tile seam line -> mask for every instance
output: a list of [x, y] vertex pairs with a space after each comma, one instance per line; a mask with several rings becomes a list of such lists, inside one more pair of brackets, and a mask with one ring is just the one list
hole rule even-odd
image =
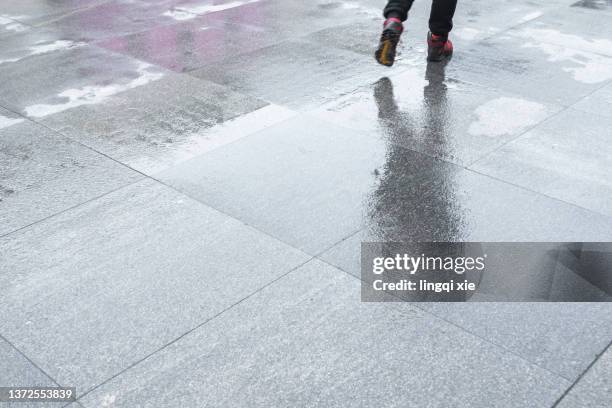
[[[571, 104], [566, 106], [558, 105], [561, 109], [542, 120], [536, 124], [531, 126], [520, 134], [480, 157], [468, 164], [467, 168], [471, 170], [471, 166], [475, 165], [479, 162], [487, 158], [509, 144], [518, 140], [537, 127], [559, 116], [568, 111], [573, 111], [581, 113], [591, 113], [589, 112], [583, 112], [572, 107], [584, 100], [607, 86], [612, 80], [607, 80], [602, 86], [595, 89], [575, 101]], [[597, 114], [593, 115], [606, 119], [609, 117]]]
[[[206, 208], [231, 219], [251, 229], [287, 246], [308, 256], [312, 256], [311, 254], [287, 242], [264, 231], [237, 217], [219, 209], [190, 194], [170, 185], [155, 177], [133, 168], [123, 162], [119, 161], [108, 155], [69, 137], [58, 131], [53, 129], [42, 123], [34, 122], [63, 137], [67, 138], [89, 150], [107, 158], [120, 165], [142, 176], [141, 178], [86, 201], [78, 204], [25, 226], [19, 228], [6, 234], [0, 235], [0, 238], [18, 231], [75, 208], [90, 202], [124, 188], [135, 184], [145, 179], [148, 179], [198, 203]], [[266, 129], [266, 127], [229, 143], [210, 150], [213, 151], [238, 142], [246, 138]], [[290, 117], [270, 126], [273, 126], [290, 120], [294, 117]], [[201, 155], [196, 156], [184, 162], [206, 155], [208, 151]]]
[[[532, 366], [538, 367], [554, 376], [563, 379], [569, 383], [573, 380], [567, 378], [563, 375], [555, 372], [550, 369], [530, 360], [525, 357], [506, 347], [490, 340], [455, 323], [429, 310], [425, 309], [413, 302], [408, 302], [403, 300], [392, 294], [385, 291], [389, 295], [398, 299], [398, 303], [405, 303], [415, 308], [420, 310], [424, 313], [444, 322], [474, 337], [479, 339], [483, 342], [492, 345], [493, 347], [516, 357]], [[361, 281], [362, 283], [368, 283], [340, 267], [331, 264], [323, 259], [319, 258], [318, 255], [314, 258], [328, 265], [341, 271], [355, 279]]]
[[23, 230], [27, 229], [54, 217], [58, 216], [75, 209], [104, 197], [120, 190], [141, 182], [145, 178], [141, 178], [127, 183], [112, 189], [96, 196], [90, 198], [84, 201], [71, 206], [64, 209], [58, 212], [49, 215], [39, 219], [26, 225], [20, 227], [9, 232], [0, 234], [0, 239], [6, 238]]
[[[233, 304], [227, 307], [218, 313], [192, 328], [181, 335], [135, 362], [124, 369], [91, 388], [77, 398], [77, 402], [80, 402], [81, 398], [92, 392], [148, 359], [154, 355], [199, 329], [211, 321], [237, 306], [243, 302], [291, 274], [314, 260], [318, 261], [336, 269], [340, 269], [322, 260], [318, 257], [330, 249], [359, 233], [363, 229], [359, 229], [346, 236], [321, 250], [314, 255], [310, 255], [303, 251], [302, 252], [306, 254], [308, 259], [291, 268], [279, 276], [252, 292]], [[68, 405], [63, 406], [67, 407]]]
[[[150, 180], [190, 200], [207, 209], [234, 221], [255, 232], [263, 235], [274, 241], [280, 243], [293, 250], [301, 253], [309, 257], [313, 257], [314, 255], [264, 231], [254, 226], [243, 220], [212, 206], [207, 203], [157, 179], [135, 170], [141, 177], [139, 179], [121, 186], [85, 201], [74, 205], [70, 207], [29, 224], [4, 234], [0, 235], [0, 239], [16, 233], [50, 219], [104, 197], [113, 193], [141, 182], [146, 179]], [[339, 242], [335, 242], [324, 249], [326, 250], [334, 246]]]
[[[80, 402], [82, 398], [133, 368], [158, 353], [192, 333], [201, 328], [211, 321], [217, 318], [252, 297], [264, 290], [298, 269], [315, 259], [314, 255], [309, 257], [307, 260], [301, 262], [288, 270], [244, 297], [207, 319], [181, 334], [177, 337], [158, 348], [109, 377], [89, 389], [85, 392], [79, 395], [77, 399]], [[62, 406], [66, 407], [70, 404]]]
[[590, 214], [605, 218], [605, 219], [612, 220], [612, 215], [607, 214], [588, 208], [582, 206], [578, 204], [571, 202], [534, 190], [527, 188], [527, 187], [510, 182], [485, 173], [483, 173], [473, 169], [465, 169], [466, 171], [483, 176], [496, 181], [519, 189], [545, 198], [580, 210]]
[[33, 366], [40, 372], [49, 379], [60, 388], [61, 384], [57, 381], [30, 358], [10, 341], [4, 336], [0, 333], [0, 340], [4, 341], [21, 356], [28, 362]]
[[551, 408], [557, 408], [564, 399], [588, 372], [595, 364], [600, 358], [601, 356], [609, 350], [611, 351], [612, 341], [600, 352], [596, 356], [586, 368], [572, 383], [564, 392], [554, 403]]
[[[68, 139], [129, 169], [145, 177], [153, 180], [169, 188], [225, 215], [240, 222], [245, 225], [288, 245], [295, 249], [299, 249], [255, 227], [236, 217], [222, 211], [217, 208], [212, 206], [193, 196], [161, 181], [153, 176], [133, 168], [128, 165], [116, 159], [54, 129], [41, 122], [36, 121], [20, 113], [8, 108], [1, 106], [6, 109], [26, 119]], [[540, 192], [494, 177], [471, 168], [474, 164], [492, 154], [510, 142], [508, 142], [479, 159], [467, 165], [463, 165], [455, 163], [415, 150], [390, 142], [400, 148], [408, 151], [412, 151], [438, 161], [454, 166], [465, 171], [471, 172], [514, 187], [582, 210], [593, 214], [607, 218], [611, 217], [588, 208], [550, 196]], [[179, 164], [182, 164], [211, 152], [239, 142], [246, 138], [254, 135], [268, 128], [288, 121], [296, 116], [293, 116], [259, 130], [251, 133], [231, 142], [189, 159]], [[60, 214], [68, 210], [99, 198], [98, 196], [94, 198], [37, 221], [37, 223], [55, 215]], [[568, 106], [541, 122], [547, 121], [571, 108]], [[349, 128], [340, 124], [335, 124], [324, 118], [320, 118], [321, 121], [347, 129]], [[32, 223], [20, 228], [5, 234], [0, 235], [0, 238], [34, 224]], [[121, 188], [136, 183], [133, 182], [108, 192], [109, 193], [113, 192]], [[512, 140], [516, 140], [524, 135], [526, 131]], [[305, 114], [290, 109], [298, 115]], [[273, 105], [284, 106], [271, 103], [262, 107]], [[233, 119], [240, 117], [242, 115], [236, 115]], [[369, 136], [365, 131], [360, 133]], [[583, 97], [585, 98], [591, 95], [591, 93]], [[167, 169], [169, 169], [177, 166], [172, 166]]]

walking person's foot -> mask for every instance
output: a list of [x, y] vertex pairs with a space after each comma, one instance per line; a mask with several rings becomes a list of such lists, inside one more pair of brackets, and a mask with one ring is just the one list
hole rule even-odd
[[403, 30], [403, 26], [401, 20], [391, 17], [384, 22], [383, 29], [378, 47], [375, 53], [376, 60], [381, 64], [387, 66], [392, 66], [394, 62], [396, 54], [396, 48]]
[[427, 60], [433, 62], [438, 62], [443, 61], [451, 57], [453, 53], [453, 45], [447, 36], [443, 36], [432, 34], [430, 31], [427, 38], [428, 48], [428, 53]]

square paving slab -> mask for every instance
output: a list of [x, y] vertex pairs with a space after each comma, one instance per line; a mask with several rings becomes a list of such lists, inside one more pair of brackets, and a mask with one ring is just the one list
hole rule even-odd
[[408, 304], [366, 304], [359, 301], [359, 281], [320, 262], [312, 262], [288, 275], [164, 350], [88, 395], [82, 401], [85, 407], [98, 407], [110, 400], [115, 407], [225, 406], [240, 407], [309, 407], [323, 404], [328, 407], [490, 407], [493, 400], [496, 407], [549, 407], [570, 383], [455, 327], [416, 310]]
[[583, 207], [612, 217], [612, 182], [610, 178], [612, 171], [612, 149], [610, 142], [612, 119], [570, 109], [559, 114], [471, 166], [477, 171]]
[[121, 37], [113, 37], [96, 44], [105, 48], [135, 57], [142, 60], [165, 67], [177, 72], [184, 72], [193, 70], [206, 65], [215, 64], [226, 58], [238, 58], [242, 54], [280, 42], [278, 34], [268, 30], [259, 29], [258, 27], [228, 23], [223, 24], [210, 18], [197, 16], [198, 18], [175, 24], [159, 26], [149, 30]]
[[238, 93], [220, 85], [188, 76], [171, 73], [156, 81], [109, 97], [95, 104], [88, 104], [43, 118], [42, 123], [72, 138], [140, 171], [151, 174], [225, 143], [229, 143], [257, 130], [290, 117], [293, 113], [287, 109]]
[[61, 384], [76, 386], [82, 393], [126, 368], [224, 310], [308, 259], [306, 255], [151, 180], [145, 180], [1, 239], [0, 252], [5, 257], [0, 266], [0, 313], [3, 317], [2, 334]]
[[385, 68], [374, 63], [371, 58], [360, 54], [306, 42], [296, 42], [290, 41], [242, 55], [239, 60], [231, 58], [212, 66], [206, 66], [189, 74], [228, 86], [239, 91], [294, 109], [306, 109], [316, 107], [341, 95], [353, 91], [366, 83], [371, 82], [385, 73]]
[[67, 42], [68, 48], [37, 55], [31, 55], [17, 61], [0, 64], [0, 76], [11, 79], [0, 83], [0, 105], [22, 113], [36, 119], [67, 110], [78, 106], [98, 103], [115, 94], [144, 85], [162, 78], [168, 71], [134, 59], [87, 45], [77, 46]]
[[314, 254], [336, 243], [347, 235], [360, 229], [362, 225], [362, 202], [377, 180], [373, 172], [384, 163], [384, 143], [363, 133], [335, 126], [312, 118], [300, 116], [271, 127], [232, 144], [195, 158], [154, 176], [185, 193], [307, 252]]
[[332, 125], [307, 116], [301, 116], [254, 134], [238, 142], [193, 159], [157, 175], [160, 179], [202, 201], [312, 254], [316, 254], [365, 226], [374, 240], [542, 240], [567, 238], [581, 240], [609, 240], [612, 229], [612, 219], [493, 179], [432, 158], [358, 131]]
[[67, 35], [75, 39], [89, 41], [102, 39], [147, 30], [154, 26], [176, 23], [175, 19], [168, 15], [168, 8], [162, 3], [154, 1], [128, 0], [105, 1], [98, 5], [86, 8], [70, 14], [48, 25], [49, 27], [60, 30]]
[[116, 162], [29, 120], [8, 116], [0, 108], [0, 198], [0, 235], [5, 234], [131, 183], [141, 179], [141, 175]]

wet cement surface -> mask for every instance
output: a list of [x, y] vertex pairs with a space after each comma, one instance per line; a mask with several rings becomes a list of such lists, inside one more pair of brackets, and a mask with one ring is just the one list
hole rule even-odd
[[[465, 0], [459, 3], [453, 34], [456, 56], [447, 65], [425, 63], [428, 1], [415, 1], [394, 68], [376, 66], [371, 56], [381, 25], [380, 1], [216, 0], [27, 0], [0, 4], [0, 370], [15, 386], [54, 383], [79, 387], [80, 402], [70, 407], [275, 406], [343, 406], [610, 407], [612, 392], [608, 385], [612, 318], [610, 303], [508, 304], [364, 304], [359, 302], [359, 253], [361, 241], [461, 240], [482, 241], [610, 241], [612, 234], [611, 130], [612, 126], [612, 6], [607, 0]], [[563, 283], [587, 288], [588, 282], [567, 271], [558, 272]]]

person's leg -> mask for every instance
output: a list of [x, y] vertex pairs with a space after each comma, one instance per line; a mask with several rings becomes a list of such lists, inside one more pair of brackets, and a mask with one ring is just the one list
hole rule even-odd
[[386, 18], [397, 18], [402, 21], [406, 21], [408, 12], [410, 9], [414, 0], [389, 0], [383, 12], [383, 16]]
[[428, 35], [428, 61], [442, 61], [450, 57], [453, 52], [453, 44], [448, 38], [448, 33], [452, 30], [453, 24], [453, 18], [458, 0], [433, 0], [432, 5], [429, 23], [430, 31]]
[[443, 37], [447, 37], [453, 26], [453, 18], [458, 0], [433, 0], [432, 5], [429, 23], [429, 27], [432, 34]]

